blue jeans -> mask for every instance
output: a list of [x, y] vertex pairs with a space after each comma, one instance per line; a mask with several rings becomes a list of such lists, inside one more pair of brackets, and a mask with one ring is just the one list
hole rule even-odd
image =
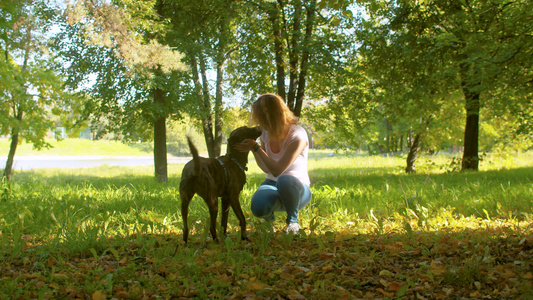
[[272, 221], [274, 220], [274, 212], [279, 211], [287, 211], [287, 224], [298, 221], [298, 212], [310, 202], [312, 195], [309, 186], [302, 183], [295, 177], [291, 175], [281, 175], [277, 181], [266, 179], [252, 196], [251, 203], [251, 212], [257, 217]]

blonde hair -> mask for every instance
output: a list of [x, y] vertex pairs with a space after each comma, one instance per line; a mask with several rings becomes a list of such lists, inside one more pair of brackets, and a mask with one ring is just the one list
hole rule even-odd
[[298, 119], [287, 106], [279, 95], [268, 93], [259, 96], [257, 100], [252, 103], [251, 114], [252, 121], [256, 123], [264, 129], [268, 131], [269, 135], [269, 138], [278, 139], [283, 139], [289, 127], [298, 123]]

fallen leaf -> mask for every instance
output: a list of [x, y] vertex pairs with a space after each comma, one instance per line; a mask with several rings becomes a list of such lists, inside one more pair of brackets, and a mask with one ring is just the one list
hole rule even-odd
[[330, 259], [335, 257], [335, 254], [331, 253], [321, 253], [320, 255], [322, 259]]
[[222, 282], [227, 283], [231, 282], [231, 278], [225, 274], [221, 274], [223, 275], [219, 276], [219, 281]]
[[264, 289], [268, 287], [269, 286], [260, 282], [254, 281], [256, 282], [250, 282], [247, 286], [248, 289], [254, 291], [264, 290]]
[[105, 300], [106, 298], [106, 297], [105, 293], [99, 290], [95, 291], [92, 295], [92, 300]]
[[288, 280], [292, 280], [296, 277], [294, 275], [287, 273], [281, 273], [280, 276], [281, 279]]
[[324, 272], [328, 272], [334, 270], [333, 264], [328, 264], [322, 268], [323, 273]]
[[60, 289], [60, 286], [56, 283], [51, 283], [49, 286], [50, 288], [55, 289]]
[[287, 297], [292, 300], [302, 300], [307, 298], [305, 297], [296, 291], [295, 290], [291, 290], [289, 293], [289, 295]]
[[53, 274], [53, 277], [58, 280], [66, 280], [70, 277], [68, 275], [60, 273], [57, 273]]
[[507, 279], [516, 277], [516, 274], [512, 271], [508, 269], [504, 269], [502, 273], [501, 272], [501, 276], [502, 276]]
[[445, 273], [446, 271], [446, 267], [442, 265], [438, 265], [435, 261], [432, 261], [430, 267], [431, 273], [434, 275], [441, 275]]
[[130, 298], [130, 294], [129, 293], [125, 291], [120, 291], [122, 292], [118, 292], [115, 296], [115, 298], [122, 299], [128, 299]]
[[311, 269], [304, 267], [299, 266], [297, 267], [296, 268], [305, 273], [307, 273], [311, 271]]
[[382, 294], [386, 297], [392, 297], [395, 295], [392, 293], [387, 292], [381, 288], [378, 288], [375, 290]]
[[469, 294], [471, 296], [469, 297], [476, 298], [482, 298], [482, 296], [478, 291], [474, 291], [476, 292], [473, 292]]
[[390, 284], [387, 280], [381, 279], [379, 281], [384, 287], [388, 287]]
[[442, 288], [443, 292], [447, 295], [445, 296], [448, 296], [453, 293], [454, 289], [452, 288]]
[[395, 282], [393, 282], [389, 284], [388, 289], [389, 291], [394, 292], [398, 292], [401, 288], [402, 286], [399, 284]]

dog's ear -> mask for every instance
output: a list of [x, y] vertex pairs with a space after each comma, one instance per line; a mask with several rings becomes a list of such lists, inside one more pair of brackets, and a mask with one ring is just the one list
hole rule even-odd
[[251, 129], [253, 129], [255, 134], [253, 135], [257, 135], [257, 137], [261, 136], [263, 130], [262, 129], [260, 126], [256, 126]]
[[237, 143], [242, 141], [243, 139], [244, 141], [243, 134], [248, 127], [244, 126], [243, 126], [236, 129], [231, 132], [229, 137], [228, 138], [228, 144]]

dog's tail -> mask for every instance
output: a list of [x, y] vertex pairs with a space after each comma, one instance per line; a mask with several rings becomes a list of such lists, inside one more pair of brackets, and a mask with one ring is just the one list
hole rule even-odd
[[201, 168], [199, 156], [197, 148], [195, 147], [190, 138], [191, 137], [187, 137], [188, 144], [193, 158], [194, 168], [194, 175], [198, 175], [200, 174], [200, 170]]

